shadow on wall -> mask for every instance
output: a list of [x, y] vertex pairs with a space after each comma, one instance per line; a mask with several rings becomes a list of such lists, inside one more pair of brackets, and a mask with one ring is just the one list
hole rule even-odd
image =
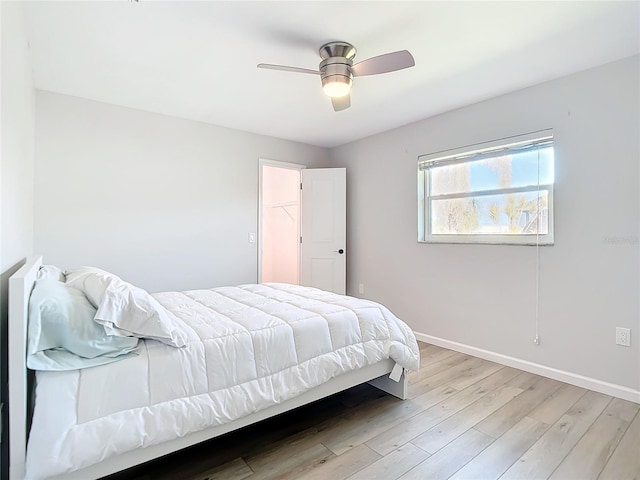
[[0, 455], [0, 479], [8, 480], [9, 467], [8, 419], [8, 355], [8, 302], [9, 294], [8, 290], [9, 282], [9, 278], [20, 268], [25, 264], [26, 259], [22, 259], [21, 261], [0, 274], [0, 383], [0, 400], [2, 404], [2, 430]]

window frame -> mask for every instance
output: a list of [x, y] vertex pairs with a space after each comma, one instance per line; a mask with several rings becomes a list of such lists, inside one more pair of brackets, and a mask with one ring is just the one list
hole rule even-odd
[[[522, 135], [514, 136], [420, 156], [418, 158], [418, 243], [447, 244], [531, 245], [536, 246], [554, 245], [554, 193], [555, 177], [553, 183], [475, 191], [446, 194], [430, 195], [430, 172], [433, 167], [462, 164], [498, 156], [502, 153], [521, 150], [554, 143], [553, 133], [551, 128]], [[431, 233], [430, 210], [431, 201], [441, 199], [454, 199], [528, 192], [543, 192], [547, 191], [547, 207], [548, 229], [546, 234], [437, 234]]]

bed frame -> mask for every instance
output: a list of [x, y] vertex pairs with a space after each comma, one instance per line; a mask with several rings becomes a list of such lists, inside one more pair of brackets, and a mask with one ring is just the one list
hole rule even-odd
[[[229, 423], [190, 434], [184, 437], [152, 446], [131, 451], [108, 459], [90, 467], [57, 478], [85, 480], [99, 478], [140, 464], [288, 411], [366, 382], [403, 400], [407, 397], [407, 380], [403, 369], [390, 360], [385, 360], [377, 364], [341, 375], [301, 395], [282, 403], [252, 414]], [[39, 269], [42, 264], [42, 256], [30, 260], [10, 278], [9, 289], [9, 323], [8, 328], [9, 356], [9, 458], [10, 480], [24, 480], [26, 447], [28, 435], [30, 409], [29, 404], [29, 384], [26, 363], [26, 341], [29, 298]]]

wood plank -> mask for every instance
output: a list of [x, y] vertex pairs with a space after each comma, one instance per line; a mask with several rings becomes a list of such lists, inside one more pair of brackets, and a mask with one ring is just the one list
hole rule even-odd
[[202, 473], [195, 476], [193, 480], [242, 480], [254, 474], [254, 473], [242, 458], [238, 458], [225, 464]]
[[422, 369], [427, 365], [440, 361], [457, 354], [458, 352], [433, 345], [428, 346], [432, 348], [430, 350], [424, 349], [420, 349], [421, 361], [420, 365]]
[[507, 404], [486, 418], [474, 427], [480, 431], [495, 438], [499, 437], [508, 430], [529, 413], [536, 407], [562, 386], [562, 383], [551, 379], [542, 378]]
[[539, 381], [544, 377], [528, 372], [522, 372], [508, 384], [525, 390], [529, 388]]
[[568, 410], [567, 410], [566, 415], [574, 417], [591, 424], [604, 410], [613, 399], [611, 396], [593, 391], [588, 391], [585, 395]]
[[[582, 480], [597, 479], [603, 468], [617, 446], [628, 427], [630, 422], [619, 417], [623, 416], [627, 418], [632, 411], [634, 416], [640, 410], [640, 405], [614, 398], [604, 411], [596, 420], [551, 476], [550, 479], [559, 480], [571, 477], [578, 478]], [[640, 455], [640, 444], [638, 444], [637, 451]]]
[[555, 392], [546, 400], [527, 415], [542, 423], [552, 425], [588, 391], [583, 388], [567, 384], [563, 384], [561, 388]]
[[[410, 384], [418, 383], [432, 376], [445, 371], [454, 366], [471, 360], [473, 357], [462, 353], [454, 352], [452, 355], [448, 355], [444, 358], [430, 363], [420, 368], [420, 370], [416, 372], [410, 372], [407, 378]], [[444, 351], [447, 353], [451, 351]]]
[[519, 373], [516, 369], [504, 368], [477, 383], [454, 395], [450, 398], [416, 415], [401, 422], [368, 441], [367, 445], [380, 454], [385, 455], [415, 438], [421, 434], [459, 411], [475, 402], [493, 390], [503, 385], [510, 379]]
[[464, 373], [454, 380], [448, 383], [449, 386], [458, 390], [461, 390], [496, 372], [505, 366], [492, 362], [486, 361]]
[[356, 412], [347, 418], [323, 432], [322, 439], [324, 445], [337, 455], [341, 455], [348, 450], [377, 436], [408, 418], [443, 400], [452, 396], [456, 392], [445, 386], [441, 386], [413, 400], [402, 401], [391, 397], [381, 408], [376, 408], [365, 411], [361, 410]]
[[614, 398], [611, 403], [608, 410], [609, 414], [615, 417], [630, 423], [634, 419], [638, 412], [640, 408], [640, 404], [633, 402], [623, 400], [618, 398]]
[[[369, 401], [361, 403], [356, 401], [350, 401], [350, 408], [344, 408], [331, 417], [322, 420], [308, 428], [297, 433], [289, 437], [285, 441], [295, 442], [313, 437], [313, 442], [324, 442], [327, 438], [341, 435], [346, 430], [353, 428], [357, 428], [365, 423], [370, 422], [379, 415], [387, 411], [395, 406], [405, 406], [410, 404], [399, 399], [381, 392], [376, 398], [371, 398]], [[367, 390], [375, 390], [380, 391], [373, 387], [367, 386]], [[419, 404], [412, 404], [413, 408], [419, 409]], [[324, 399], [319, 403], [325, 403]]]
[[[322, 438], [318, 433], [322, 427], [315, 426], [300, 432], [277, 439], [266, 444], [262, 444], [253, 449], [253, 453], [242, 455], [247, 463], [255, 472], [262, 471], [271, 465], [279, 462], [283, 450], [289, 452], [289, 456], [293, 457], [306, 454], [307, 451], [314, 450], [320, 453], [320, 458], [326, 458], [321, 448], [326, 448], [321, 443]], [[327, 420], [329, 421], [320, 423], [320, 425], [332, 424], [332, 420]], [[322, 447], [318, 449], [318, 444]]]
[[499, 478], [522, 454], [536, 442], [549, 426], [525, 416], [520, 421], [453, 475], [450, 479], [461, 480], [475, 480], [480, 479], [487, 480]]
[[635, 480], [640, 480], [640, 456], [639, 451], [640, 447], [640, 413], [637, 413], [600, 475], [598, 480], [620, 480], [622, 479]]
[[[421, 349], [432, 346], [436, 347], [436, 345], [420, 340], [417, 340], [417, 342], [419, 349]], [[442, 348], [444, 347], [440, 347], [438, 348]]]
[[443, 480], [448, 478], [490, 444], [493, 440], [492, 438], [475, 430], [471, 429], [459, 437], [444, 448], [421, 463], [399, 478], [399, 480]]
[[548, 478], [585, 433], [594, 421], [604, 410], [611, 401], [612, 397], [591, 391], [589, 391], [572, 407], [502, 476], [500, 480], [531, 478]]
[[367, 441], [367, 445], [375, 451], [383, 455], [386, 455], [405, 444], [425, 431], [435, 425], [477, 400], [486, 393], [478, 394], [482, 389], [474, 388], [470, 388], [465, 391], [457, 394], [450, 398], [424, 411], [401, 422], [389, 429], [385, 430], [376, 436]]
[[409, 398], [413, 398], [439, 386], [447, 384], [455, 380], [459, 376], [481, 364], [485, 360], [469, 357], [457, 364], [444, 369], [445, 370], [439, 372], [411, 385], [409, 389]]
[[449, 398], [460, 392], [457, 390], [452, 388], [447, 385], [442, 385], [419, 396], [407, 401], [409, 401], [424, 408], [423, 410], [427, 409], [438, 403], [439, 403]]
[[418, 340], [417, 339], [417, 343], [420, 350], [421, 350], [433, 347], [442, 349], [444, 347], [440, 347], [430, 343]]
[[418, 342], [419, 351], [421, 358], [423, 358], [429, 356], [430, 354], [439, 352], [447, 350], [442, 347], [422, 342]]
[[401, 447], [371, 464], [354, 475], [350, 476], [348, 480], [383, 480], [394, 479], [402, 475], [429, 457], [429, 454], [410, 443]]
[[338, 456], [334, 455], [323, 462], [314, 463], [309, 469], [292, 471], [285, 475], [278, 477], [278, 480], [299, 480], [304, 478], [306, 480], [325, 480], [330, 479], [334, 480], [345, 479], [378, 460], [381, 456], [362, 444]]
[[415, 445], [432, 454], [436, 452], [492, 413], [510, 401], [523, 391], [519, 388], [508, 385], [504, 385], [486, 395], [476, 402], [423, 433], [412, 441]]
[[291, 478], [297, 478], [289, 476], [295, 472], [299, 472], [314, 468], [314, 466], [323, 464], [335, 455], [321, 443], [317, 443], [305, 449], [298, 449], [283, 456], [283, 447], [279, 448], [272, 453], [263, 455], [261, 453], [245, 458], [246, 462], [255, 474], [251, 476], [251, 480], [265, 480]]

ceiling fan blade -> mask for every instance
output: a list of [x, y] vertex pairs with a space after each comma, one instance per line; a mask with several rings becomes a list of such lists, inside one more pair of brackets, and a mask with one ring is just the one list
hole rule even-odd
[[332, 103], [333, 107], [336, 112], [349, 108], [351, 104], [350, 98], [350, 94], [347, 95], [343, 97], [331, 98]]
[[314, 70], [296, 67], [286, 66], [282, 65], [266, 64], [262, 63], [257, 65], [258, 68], [277, 70], [284, 71], [300, 73], [314, 74], [318, 75], [320, 72]]
[[381, 74], [398, 70], [414, 66], [416, 62], [410, 52], [406, 50], [399, 51], [385, 54], [368, 59], [353, 65], [352, 70], [354, 76], [361, 76]]

